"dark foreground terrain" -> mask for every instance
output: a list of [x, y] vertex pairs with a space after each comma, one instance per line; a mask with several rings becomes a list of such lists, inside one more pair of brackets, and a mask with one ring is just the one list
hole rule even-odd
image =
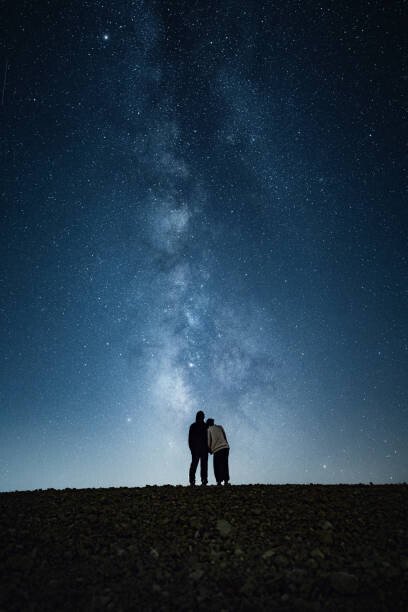
[[137, 488], [43, 490], [0, 494], [0, 610], [255, 610], [406, 610], [408, 598], [408, 546], [407, 527], [408, 485], [365, 486], [359, 485], [342, 486], [298, 485], [274, 486], [244, 486], [193, 488], [168, 486]]

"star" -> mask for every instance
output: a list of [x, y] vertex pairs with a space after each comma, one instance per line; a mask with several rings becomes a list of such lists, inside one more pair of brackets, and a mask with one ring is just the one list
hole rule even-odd
[[[215, 25], [210, 2], [192, 3], [186, 13], [177, 3], [139, 2], [122, 11], [120, 3], [79, 3], [76, 17], [43, 22], [40, 35], [26, 3], [9, 16], [10, 41], [21, 39], [20, 23], [28, 24], [23, 43], [49, 78], [40, 78], [30, 65], [5, 58], [0, 67], [6, 146], [2, 160], [7, 202], [6, 238], [0, 242], [2, 258], [9, 273], [2, 276], [0, 332], [6, 339], [1, 375], [2, 403], [10, 407], [0, 411], [1, 449], [16, 468], [0, 481], [0, 489], [93, 483], [100, 467], [89, 462], [89, 472], [59, 453], [59, 441], [85, 449], [96, 421], [95, 447], [113, 458], [100, 483], [124, 483], [118, 466], [128, 465], [127, 482], [138, 485], [163, 479], [175, 484], [186, 481], [186, 430], [201, 403], [226, 426], [234, 456], [234, 482], [298, 482], [306, 473], [310, 481], [389, 481], [390, 468], [395, 482], [406, 477], [406, 361], [404, 271], [407, 262], [401, 173], [402, 115], [398, 89], [390, 105], [387, 93], [392, 75], [400, 73], [400, 36], [382, 56], [373, 45], [365, 9], [344, 2], [337, 12], [327, 11], [319, 36], [311, 36], [307, 24], [315, 22], [315, 9], [305, 6], [300, 19], [294, 2], [285, 9], [284, 21], [291, 24], [290, 46], [286, 27], [274, 28], [276, 8], [269, 2], [249, 15], [220, 2]], [[393, 36], [389, 23], [400, 11], [392, 6], [386, 14], [370, 10], [370, 26], [379, 35]], [[67, 38], [78, 43], [67, 78], [65, 45], [54, 44]], [[175, 442], [168, 466], [153, 448], [168, 451], [167, 440]], [[134, 462], [125, 441], [137, 440], [141, 461]], [[19, 121], [14, 121], [13, 98], [19, 99]], [[48, 433], [46, 446], [30, 428]], [[17, 431], [29, 443], [14, 445]], [[48, 422], [48, 414], [56, 414], [56, 424]], [[358, 40], [343, 33], [358, 32]], [[43, 117], [50, 106], [50, 123]]]

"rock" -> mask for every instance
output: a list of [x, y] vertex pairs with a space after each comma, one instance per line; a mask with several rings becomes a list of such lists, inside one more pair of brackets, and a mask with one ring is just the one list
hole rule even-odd
[[400, 565], [403, 570], [408, 570], [408, 558], [402, 558], [400, 562]]
[[218, 531], [221, 535], [225, 537], [229, 535], [230, 534], [232, 530], [232, 526], [227, 520], [223, 519], [218, 519], [216, 525], [216, 527]]
[[204, 570], [201, 565], [196, 565], [193, 570], [190, 574], [190, 578], [194, 581], [199, 581], [204, 575]]
[[275, 550], [271, 549], [269, 549], [263, 553], [262, 558], [266, 560], [270, 558], [276, 555]]
[[14, 570], [25, 572], [29, 571], [32, 568], [33, 562], [31, 557], [27, 557], [18, 553], [17, 555], [10, 557], [8, 561], [8, 567]]
[[287, 576], [290, 582], [292, 582], [295, 584], [301, 584], [306, 579], [307, 575], [307, 571], [303, 569], [299, 568], [294, 568], [294, 569], [288, 572]]
[[155, 548], [151, 548], [150, 553], [150, 554], [154, 559], [158, 559], [159, 558], [159, 554], [157, 550]]
[[284, 567], [286, 567], [289, 563], [289, 561], [286, 556], [279, 554], [274, 558], [274, 563], [279, 566]]
[[329, 545], [333, 543], [333, 536], [331, 532], [332, 531], [321, 531], [318, 535], [320, 542], [324, 545]]
[[353, 575], [346, 572], [341, 571], [331, 574], [330, 578], [330, 582], [333, 589], [339, 593], [344, 594], [356, 594], [358, 587], [358, 579]]
[[240, 591], [243, 595], [245, 595], [249, 597], [254, 590], [255, 586], [253, 577], [249, 576], [245, 581], [243, 585], [241, 586]]
[[324, 553], [318, 548], [314, 548], [311, 553], [311, 557], [318, 560], [323, 560], [325, 557]]
[[321, 527], [322, 529], [327, 531], [328, 530], [332, 530], [334, 528], [331, 522], [326, 520], [322, 522]]

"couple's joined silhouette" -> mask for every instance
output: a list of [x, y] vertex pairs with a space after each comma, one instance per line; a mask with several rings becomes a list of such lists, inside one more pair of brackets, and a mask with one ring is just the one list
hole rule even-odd
[[195, 477], [198, 464], [200, 462], [200, 473], [202, 485], [207, 485], [208, 481], [208, 453], [213, 454], [214, 475], [218, 485], [229, 485], [229, 468], [228, 464], [229, 452], [229, 446], [224, 429], [221, 425], [214, 425], [214, 419], [210, 418], [205, 422], [204, 417], [204, 411], [197, 411], [195, 422], [190, 425], [188, 442], [192, 457], [189, 473], [189, 481], [191, 486], [195, 486]]

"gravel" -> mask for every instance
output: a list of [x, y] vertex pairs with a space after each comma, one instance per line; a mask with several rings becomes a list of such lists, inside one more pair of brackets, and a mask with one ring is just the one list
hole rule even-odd
[[132, 488], [43, 490], [0, 494], [0, 610], [207, 610], [227, 611], [274, 610], [404, 610], [408, 607], [408, 532], [407, 527], [408, 485], [399, 485], [266, 485], [189, 487], [171, 486]]

